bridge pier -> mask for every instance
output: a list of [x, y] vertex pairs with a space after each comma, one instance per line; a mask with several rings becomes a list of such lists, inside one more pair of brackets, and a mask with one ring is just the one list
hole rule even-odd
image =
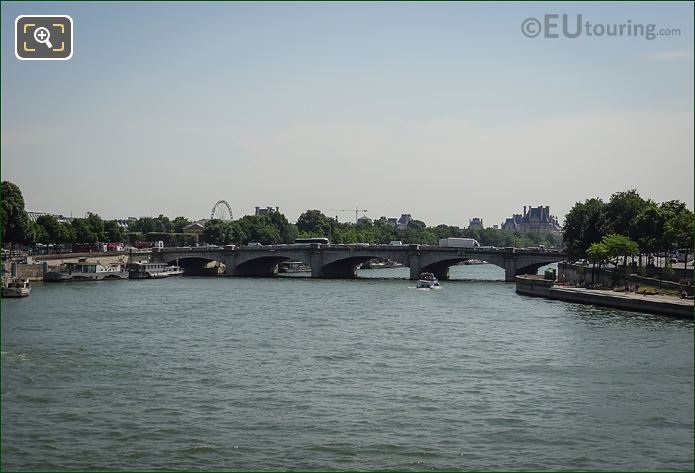
[[421, 271], [420, 256], [416, 254], [411, 254], [413, 255], [409, 255], [409, 260], [410, 280], [418, 280]]
[[505, 278], [505, 282], [514, 282], [516, 274], [516, 260], [513, 258], [507, 258], [504, 262]]

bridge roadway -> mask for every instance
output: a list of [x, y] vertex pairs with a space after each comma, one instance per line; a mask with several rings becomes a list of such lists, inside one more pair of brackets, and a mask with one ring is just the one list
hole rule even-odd
[[311, 276], [315, 278], [355, 278], [358, 265], [374, 258], [390, 259], [410, 268], [410, 279], [417, 279], [420, 272], [431, 272], [439, 279], [448, 279], [450, 266], [469, 259], [480, 259], [503, 268], [505, 272], [505, 281], [513, 281], [517, 274], [536, 274], [541, 266], [567, 259], [567, 254], [556, 251], [545, 251], [509, 248], [457, 248], [421, 245], [408, 245], [398, 246], [382, 245], [291, 244], [233, 248], [213, 247], [173, 247], [152, 251], [152, 260], [157, 262], [176, 263], [189, 270], [195, 270], [216, 261], [225, 265], [225, 276], [271, 277], [278, 275], [278, 263], [285, 261], [300, 261], [311, 267]]

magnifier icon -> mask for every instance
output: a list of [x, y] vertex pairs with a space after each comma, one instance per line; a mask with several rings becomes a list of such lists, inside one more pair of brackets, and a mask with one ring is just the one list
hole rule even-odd
[[50, 41], [50, 31], [44, 27], [40, 27], [35, 30], [33, 35], [35, 40], [40, 43], [44, 44], [50, 49], [52, 49], [52, 44]]

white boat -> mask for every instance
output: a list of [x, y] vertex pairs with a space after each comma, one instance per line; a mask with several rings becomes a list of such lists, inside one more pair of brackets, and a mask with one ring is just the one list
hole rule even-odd
[[31, 287], [28, 279], [17, 278], [12, 276], [11, 278], [3, 279], [2, 292], [2, 298], [14, 298], [25, 297], [29, 296], [31, 291]]
[[289, 273], [310, 272], [311, 270], [307, 265], [302, 262], [298, 261], [285, 261], [279, 263], [278, 268], [278, 273]]
[[166, 278], [171, 276], [175, 276], [183, 274], [183, 269], [177, 265], [168, 265], [165, 263], [137, 262], [127, 264], [128, 271], [130, 279], [153, 279]]
[[129, 275], [128, 271], [122, 264], [110, 264], [106, 265], [99, 263], [79, 262], [77, 263], [67, 263], [63, 270], [46, 272], [44, 275], [44, 281], [49, 282], [78, 281], [95, 281], [115, 279], [127, 279]]
[[431, 273], [420, 273], [417, 284], [417, 288], [424, 288], [431, 289], [440, 287], [439, 283], [436, 277]]

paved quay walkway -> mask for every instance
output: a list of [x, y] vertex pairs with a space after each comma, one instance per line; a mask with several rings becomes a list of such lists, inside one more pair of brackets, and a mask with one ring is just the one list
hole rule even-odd
[[579, 288], [553, 285], [552, 281], [542, 279], [538, 276], [517, 276], [516, 281], [516, 291], [521, 294], [563, 301], [601, 306], [633, 311], [643, 312], [693, 320], [695, 305], [693, 299], [682, 299], [676, 296], [662, 295], [646, 295], [627, 292], [617, 292], [610, 290]]

